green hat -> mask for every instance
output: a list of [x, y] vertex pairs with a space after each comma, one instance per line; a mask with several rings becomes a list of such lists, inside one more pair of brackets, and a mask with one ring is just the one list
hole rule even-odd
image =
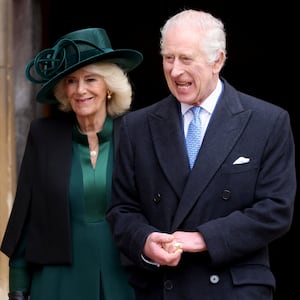
[[69, 33], [58, 39], [53, 48], [43, 50], [37, 54], [35, 58], [28, 63], [25, 72], [27, 79], [35, 83], [42, 84], [41, 88], [37, 94], [36, 101], [43, 103], [58, 103], [53, 94], [53, 89], [60, 79], [67, 75], [84, 66], [93, 63], [101, 61], [105, 61], [114, 63], [121, 67], [125, 72], [129, 72], [138, 66], [143, 61], [143, 55], [138, 51], [130, 49], [112, 49], [110, 41], [105, 30], [101, 28], [88, 28]]

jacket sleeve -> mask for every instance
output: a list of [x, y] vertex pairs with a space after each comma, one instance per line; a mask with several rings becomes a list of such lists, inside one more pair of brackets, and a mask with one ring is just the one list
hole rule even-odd
[[25, 259], [25, 243], [24, 243], [26, 236], [25, 231], [22, 235], [22, 238], [18, 244], [12, 256], [9, 261], [9, 293], [16, 292], [22, 292], [27, 295], [29, 295], [31, 280], [30, 265]]
[[1, 251], [9, 257], [12, 256], [18, 244], [26, 221], [27, 213], [29, 209], [31, 197], [32, 183], [32, 168], [33, 160], [35, 156], [32, 138], [31, 130], [30, 128], [21, 165], [18, 179], [18, 183], [15, 197], [12, 209], [4, 235], [1, 246]]

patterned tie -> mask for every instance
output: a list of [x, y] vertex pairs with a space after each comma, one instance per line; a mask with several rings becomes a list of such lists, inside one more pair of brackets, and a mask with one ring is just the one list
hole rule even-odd
[[201, 125], [200, 118], [199, 114], [200, 114], [201, 107], [197, 106], [193, 106], [193, 107], [189, 109], [192, 111], [194, 116], [188, 128], [188, 130], [186, 138], [186, 145], [190, 164], [190, 168], [192, 169], [198, 153], [201, 143]]

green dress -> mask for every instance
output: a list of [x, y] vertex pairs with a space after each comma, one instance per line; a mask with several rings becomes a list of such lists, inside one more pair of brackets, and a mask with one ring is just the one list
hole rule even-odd
[[105, 212], [109, 203], [111, 187], [111, 182], [113, 158], [113, 122], [111, 118], [107, 117], [103, 130], [98, 133], [99, 141], [99, 152], [96, 167], [92, 167], [90, 159], [87, 137], [78, 131], [77, 126], [73, 127], [73, 147], [72, 166], [69, 191], [69, 196], [71, 215], [73, 261], [71, 265], [52, 265], [43, 266], [34, 270], [30, 292], [30, 300], [134, 300], [134, 293], [128, 282], [128, 276], [121, 264], [118, 252], [112, 239], [110, 228], [105, 218]]

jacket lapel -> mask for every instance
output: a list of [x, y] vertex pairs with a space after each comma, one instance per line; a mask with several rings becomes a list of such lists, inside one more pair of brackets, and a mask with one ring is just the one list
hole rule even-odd
[[175, 230], [180, 224], [193, 207], [195, 203], [199, 198], [220, 167], [227, 156], [238, 140], [247, 123], [251, 113], [251, 111], [247, 111], [242, 108], [235, 90], [226, 86], [229, 90], [225, 90], [215, 109], [206, 132], [198, 157], [187, 181], [174, 218], [172, 229]]
[[186, 180], [189, 173], [188, 160], [185, 147], [183, 130], [181, 124], [181, 117], [179, 111], [177, 100], [173, 96], [169, 96], [159, 108], [159, 109], [149, 115], [149, 123], [156, 154], [162, 169], [170, 184], [174, 189], [179, 198], [182, 194]]

